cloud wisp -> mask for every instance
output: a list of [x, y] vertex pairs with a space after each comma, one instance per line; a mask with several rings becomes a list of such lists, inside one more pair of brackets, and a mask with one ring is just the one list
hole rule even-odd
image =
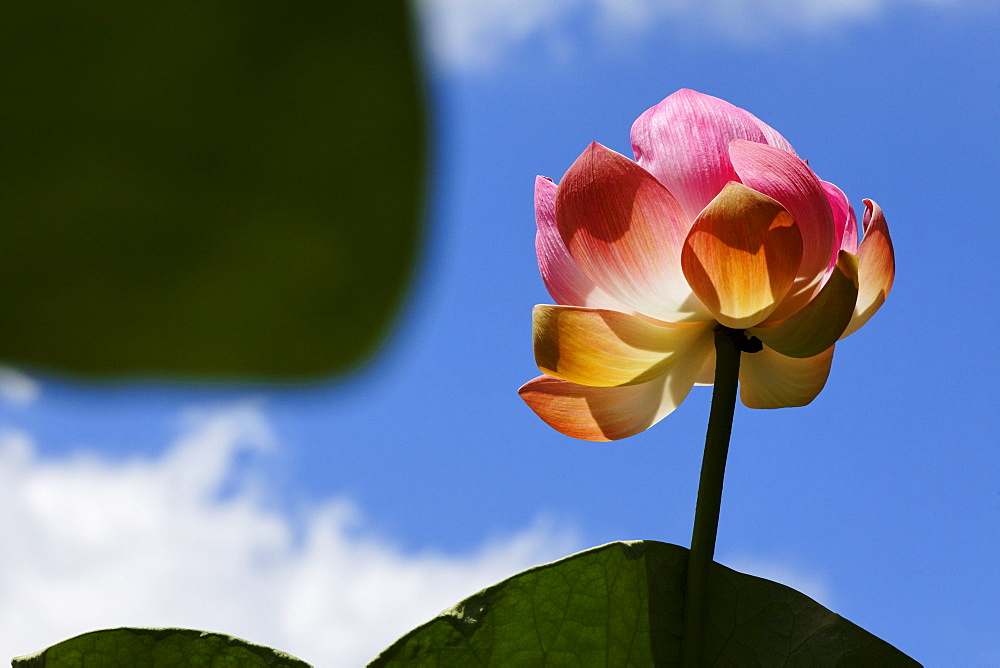
[[11, 367], [0, 366], [0, 400], [14, 406], [25, 406], [33, 404], [40, 398], [41, 392], [40, 384], [33, 378]]
[[498, 0], [490, 2], [475, 0], [417, 0], [426, 47], [433, 62], [442, 72], [476, 74], [498, 67], [506, 55], [529, 40], [541, 40], [554, 58], [566, 58], [577, 50], [592, 47], [588, 43], [596, 37], [613, 45], [627, 44], [655, 30], [672, 29], [690, 39], [693, 35], [745, 45], [772, 44], [776, 37], [795, 35], [813, 36], [876, 20], [895, 7], [909, 5], [945, 7], [973, 4], [976, 0], [557, 0], [541, 3], [522, 0]]
[[268, 507], [260, 484], [245, 480], [233, 485], [238, 454], [272, 447], [275, 440], [259, 409], [244, 405], [201, 416], [160, 458], [113, 462], [91, 455], [63, 461], [40, 458], [29, 436], [13, 430], [0, 435], [0, 559], [0, 655], [26, 654], [88, 630], [121, 626], [181, 626], [222, 632], [277, 647], [321, 666], [361, 666], [399, 635], [477, 590], [532, 565], [565, 555], [581, 547], [574, 535], [541, 522], [514, 535], [488, 543], [472, 555], [408, 554], [384, 540], [364, 533], [364, 521], [350, 500], [336, 498], [311, 509], [297, 522]]

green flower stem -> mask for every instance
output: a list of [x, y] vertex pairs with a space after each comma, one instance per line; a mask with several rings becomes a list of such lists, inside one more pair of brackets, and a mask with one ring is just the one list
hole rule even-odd
[[681, 647], [681, 665], [687, 668], [695, 668], [700, 665], [704, 636], [709, 570], [713, 562], [720, 511], [724, 476], [735, 407], [741, 353], [737, 338], [742, 336], [742, 332], [719, 326], [715, 333], [716, 365], [712, 402], [699, 485], [691, 547], [688, 559]]

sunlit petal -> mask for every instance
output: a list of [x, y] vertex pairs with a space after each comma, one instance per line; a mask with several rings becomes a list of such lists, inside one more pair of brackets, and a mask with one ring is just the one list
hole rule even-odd
[[618, 440], [641, 432], [667, 416], [680, 405], [691, 389], [705, 359], [712, 349], [712, 339], [708, 336], [703, 345], [691, 350], [671, 371], [647, 383], [616, 387], [589, 387], [543, 375], [527, 383], [519, 389], [519, 394], [532, 410], [548, 424], [562, 433], [575, 438], [596, 441]]
[[708, 313], [693, 295], [683, 276], [680, 266], [680, 252], [687, 224], [682, 211], [670, 193], [651, 175], [632, 161], [594, 142], [568, 170], [559, 186], [556, 201], [556, 217], [559, 231], [569, 253], [578, 266], [606, 292], [632, 309], [654, 318], [671, 322], [707, 319]]
[[703, 211], [690, 231], [682, 253], [683, 271], [693, 290], [721, 324], [738, 330], [758, 324], [766, 319], [788, 292], [800, 263], [802, 248], [802, 241], [795, 223], [786, 210], [776, 201], [739, 183], [730, 183]]
[[674, 93], [641, 115], [632, 126], [631, 140], [637, 162], [659, 179], [679, 201], [689, 221], [693, 221], [705, 206], [731, 181], [738, 180], [728, 155], [728, 144], [735, 139], [745, 139], [753, 142], [772, 143], [790, 151], [790, 145], [776, 132], [749, 113], [721, 99], [684, 89]]
[[742, 355], [740, 370], [740, 398], [747, 407], [763, 409], [804, 406], [811, 402], [823, 388], [829, 374], [833, 356], [834, 346], [816, 356], [807, 358], [796, 358], [784, 356], [766, 347], [760, 352]]
[[693, 348], [698, 348], [704, 343], [698, 339], [712, 339], [712, 322], [681, 325], [654, 324], [646, 320], [615, 311], [538, 304], [533, 311], [533, 328], [535, 359], [540, 370], [548, 375], [584, 385], [603, 387], [644, 383], [669, 371]]
[[856, 257], [845, 251], [840, 251], [838, 261], [822, 289], [812, 301], [791, 316], [777, 323], [765, 323], [748, 331], [758, 337], [765, 345], [786, 356], [801, 358], [812, 357], [831, 347], [840, 337], [852, 318], [858, 295], [858, 262]]
[[858, 250], [859, 270], [859, 293], [854, 314], [842, 337], [846, 337], [864, 325], [883, 304], [893, 285], [895, 269], [894, 252], [886, 221], [880, 207], [871, 200], [865, 199], [866, 210], [863, 221], [864, 236]]
[[802, 307], [815, 293], [839, 247], [835, 245], [835, 230], [828, 195], [819, 180], [805, 162], [785, 151], [753, 142], [735, 140], [729, 145], [730, 157], [741, 182], [747, 186], [767, 195], [781, 204], [797, 223], [802, 239], [802, 258], [795, 282], [781, 311], [787, 315]]
[[537, 228], [536, 239], [536, 249], [540, 273], [548, 291], [557, 304], [585, 306], [631, 312], [630, 309], [598, 287], [576, 264], [570, 256], [559, 234], [555, 218], [555, 203], [557, 187], [550, 179], [538, 176], [535, 185], [535, 211]]

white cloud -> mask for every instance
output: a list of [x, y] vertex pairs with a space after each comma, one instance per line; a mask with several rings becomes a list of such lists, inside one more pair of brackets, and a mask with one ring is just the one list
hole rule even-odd
[[40, 387], [37, 381], [17, 370], [10, 367], [0, 366], [0, 399], [10, 404], [22, 406], [34, 403], [40, 396]]
[[538, 35], [550, 34], [558, 43], [559, 38], [550, 33], [557, 33], [564, 20], [581, 4], [580, 0], [551, 0], [544, 2], [520, 0], [416, 0], [427, 44], [433, 58], [446, 68], [461, 71], [475, 71], [491, 65], [510, 47]]
[[331, 500], [309, 511], [299, 524], [267, 506], [260, 484], [245, 480], [232, 486], [238, 453], [271, 448], [274, 439], [258, 409], [243, 405], [194, 418], [186, 434], [160, 458], [112, 462], [90, 455], [68, 460], [41, 459], [27, 434], [10, 432], [0, 435], [0, 596], [0, 657], [28, 653], [88, 630], [121, 626], [180, 626], [224, 632], [289, 651], [318, 666], [355, 666], [364, 664], [399, 635], [473, 592], [526, 567], [568, 554], [580, 547], [572, 534], [541, 522], [515, 535], [486, 544], [473, 555], [463, 557], [432, 553], [408, 554], [384, 540], [366, 534], [357, 509], [347, 500]]
[[[318, 666], [362, 666], [398, 636], [475, 591], [530, 566], [570, 554], [582, 547], [574, 534], [541, 521], [515, 535], [490, 541], [470, 556], [451, 556], [439, 553], [408, 554], [384, 540], [365, 534], [363, 516], [349, 500], [335, 499], [319, 504], [297, 522], [267, 506], [264, 481], [236, 473], [239, 454], [272, 449], [276, 441], [259, 409], [249, 404], [189, 416], [185, 432], [160, 458], [111, 462], [91, 454], [54, 461], [39, 457], [28, 434], [11, 431], [0, 433], [0, 596], [0, 659], [32, 652], [88, 630], [121, 626], [178, 626], [223, 632], [288, 651]], [[824, 580], [791, 564], [738, 556], [722, 561], [734, 569], [784, 583], [829, 606], [832, 598]]]
[[416, 0], [428, 50], [435, 63], [447, 71], [462, 72], [479, 72], [497, 64], [508, 51], [531, 39], [542, 39], [554, 57], [566, 57], [575, 50], [589, 48], [592, 36], [580, 35], [581, 27], [593, 35], [626, 44], [654, 29], [670, 25], [689, 39], [692, 34], [701, 34], [745, 44], [770, 43], [778, 36], [788, 34], [816, 34], [876, 19], [894, 6], [907, 5], [955, 6], [974, 3], [978, 0], [551, 0], [545, 3], [526, 0]]

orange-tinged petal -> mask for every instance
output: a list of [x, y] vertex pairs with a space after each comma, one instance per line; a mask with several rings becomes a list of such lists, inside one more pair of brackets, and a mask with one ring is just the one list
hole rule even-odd
[[823, 388], [829, 373], [834, 351], [834, 346], [815, 356], [807, 358], [795, 358], [782, 355], [765, 346], [760, 352], [742, 355], [740, 370], [740, 398], [747, 407], [763, 409], [804, 406], [811, 402]]
[[528, 382], [519, 389], [519, 395], [540, 418], [559, 432], [574, 438], [593, 441], [605, 441], [621, 439], [641, 432], [654, 424], [666, 377], [644, 384], [620, 387], [592, 387], [580, 385], [543, 375]]
[[641, 432], [670, 414], [686, 398], [706, 358], [713, 349], [713, 337], [705, 337], [702, 345], [688, 351], [669, 372], [645, 383], [616, 387], [594, 387], [582, 385], [544, 375], [530, 381], [519, 389], [520, 396], [539, 417], [556, 430], [571, 437], [594, 441], [618, 440]]
[[647, 320], [616, 311], [539, 304], [533, 311], [533, 326], [535, 359], [540, 370], [548, 375], [583, 385], [606, 387], [644, 383], [668, 372], [693, 348], [701, 348], [712, 339], [712, 322], [684, 325], [655, 324]]
[[631, 309], [657, 319], [674, 322], [709, 319], [709, 314], [693, 295], [681, 271], [680, 256], [688, 221], [680, 206], [666, 188], [638, 164], [594, 142], [568, 170], [558, 188], [556, 199], [556, 217], [558, 228], [567, 249], [575, 262], [600, 288]]
[[841, 338], [848, 336], [866, 323], [883, 304], [893, 285], [895, 269], [894, 254], [892, 243], [884, 216], [879, 206], [871, 200], [865, 199], [866, 210], [863, 221], [864, 237], [858, 249], [859, 273], [859, 292], [856, 307], [852, 318]]
[[682, 251], [682, 266], [684, 274], [695, 293], [721, 324], [736, 329], [742, 329], [756, 325], [765, 320], [781, 301], [793, 283], [802, 257], [802, 241], [797, 225], [785, 209], [773, 199], [741, 184], [730, 182], [722, 191], [700, 214], [689, 232]]
[[750, 333], [758, 337], [767, 346], [784, 355], [799, 358], [813, 357], [826, 350], [838, 340], [852, 318], [858, 295], [858, 259], [846, 251], [840, 251], [837, 262], [821, 291], [804, 307], [783, 321], [763, 324], [749, 329]]

